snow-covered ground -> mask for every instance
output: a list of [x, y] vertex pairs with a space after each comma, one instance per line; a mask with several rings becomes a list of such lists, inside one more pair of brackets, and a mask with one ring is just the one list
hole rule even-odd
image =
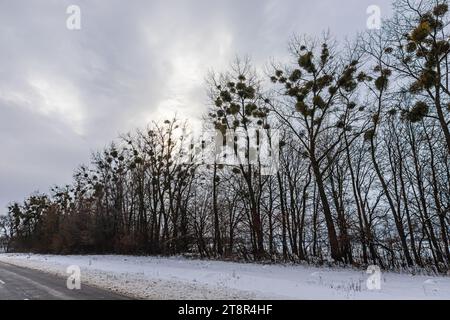
[[15, 254], [0, 254], [0, 261], [67, 277], [66, 270], [68, 266], [75, 265], [81, 268], [81, 279], [84, 283], [112, 290], [138, 298], [153, 299], [450, 299], [450, 277], [411, 276], [412, 275], [383, 272], [381, 276], [381, 290], [369, 290], [366, 283], [370, 275], [361, 270], [320, 268], [304, 266], [251, 264], [215, 261], [191, 260], [179, 257], [169, 258], [124, 256], [120, 255], [104, 255], [70, 256]]

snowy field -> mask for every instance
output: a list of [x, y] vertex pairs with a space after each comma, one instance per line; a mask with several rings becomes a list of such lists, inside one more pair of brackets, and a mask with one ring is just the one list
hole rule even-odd
[[366, 283], [370, 275], [362, 271], [347, 269], [336, 269], [283, 265], [267, 265], [185, 259], [180, 257], [169, 258], [110, 255], [69, 256], [16, 254], [0, 254], [0, 261], [39, 270], [66, 277], [67, 266], [75, 265], [80, 266], [82, 283], [88, 284], [111, 290], [137, 298], [150, 299], [450, 299], [450, 277], [411, 276], [407, 274], [381, 273], [381, 290], [369, 290]]

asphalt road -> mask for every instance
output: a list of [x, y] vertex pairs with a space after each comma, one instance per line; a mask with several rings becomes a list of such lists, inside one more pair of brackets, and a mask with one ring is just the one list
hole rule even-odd
[[30, 269], [15, 266], [0, 262], [0, 300], [122, 300], [128, 298], [115, 293], [81, 284], [81, 289], [77, 290], [69, 290], [66, 286], [66, 279]]

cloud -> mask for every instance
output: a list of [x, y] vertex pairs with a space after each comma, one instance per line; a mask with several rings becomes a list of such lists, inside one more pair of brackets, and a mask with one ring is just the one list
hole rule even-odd
[[[223, 71], [235, 55], [250, 55], [256, 64], [262, 66], [272, 57], [281, 58], [286, 55], [287, 41], [295, 33], [318, 34], [329, 27], [339, 38], [365, 28], [367, 6], [373, 3], [366, 0], [324, 0], [312, 2], [305, 0], [236, 0], [222, 1], [200, 0], [155, 1], [89, 0], [17, 0], [0, 2], [0, 39], [2, 46], [0, 53], [0, 133], [1, 137], [0, 178], [0, 209], [12, 200], [19, 200], [34, 190], [47, 191], [51, 184], [65, 184], [71, 181], [72, 171], [78, 164], [89, 161], [91, 151], [101, 148], [121, 133], [144, 126], [151, 120], [170, 116], [176, 112], [180, 118], [199, 119], [205, 110], [204, 78], [209, 69]], [[82, 29], [77, 32], [66, 29], [66, 8], [73, 3], [81, 7]], [[379, 0], [380, 5], [386, 13], [390, 0]]]

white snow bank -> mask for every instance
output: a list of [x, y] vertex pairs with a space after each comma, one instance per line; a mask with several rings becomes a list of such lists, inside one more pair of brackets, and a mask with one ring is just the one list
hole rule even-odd
[[381, 290], [369, 290], [366, 282], [370, 276], [364, 272], [346, 269], [335, 269], [301, 266], [267, 265], [213, 261], [191, 260], [179, 257], [170, 258], [125, 256], [117, 255], [60, 256], [52, 255], [0, 254], [0, 261], [65, 276], [66, 268], [71, 265], [80, 266], [82, 273], [82, 282], [141, 298], [150, 299], [450, 299], [450, 277], [438, 277], [416, 276], [383, 272], [381, 276]]

